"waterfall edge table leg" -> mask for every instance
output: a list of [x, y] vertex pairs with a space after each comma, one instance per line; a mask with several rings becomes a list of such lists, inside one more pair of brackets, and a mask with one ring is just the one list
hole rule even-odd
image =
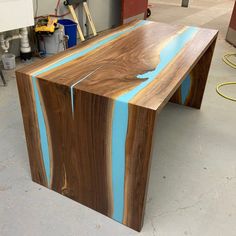
[[[147, 185], [148, 187], [151, 156], [152, 140], [155, 122], [156, 111], [130, 104], [125, 104], [126, 114], [126, 126], [120, 125], [124, 116], [116, 117], [114, 110], [116, 101], [105, 97], [82, 91], [74, 90], [74, 111], [72, 115], [71, 104], [71, 95], [68, 87], [39, 79], [34, 83], [34, 79], [17, 72], [17, 80], [20, 97], [31, 167], [32, 179], [36, 182], [74, 200], [103, 214], [135, 230], [140, 231], [142, 227], [146, 201]], [[45, 124], [43, 131], [46, 135], [49, 153], [49, 161], [45, 160], [42, 149], [39, 145], [42, 138], [42, 127], [37, 123], [39, 109], [33, 106], [33, 94], [37, 94], [40, 102]], [[122, 112], [123, 102], [121, 108], [117, 113]]]
[[185, 79], [180, 86], [176, 91], [170, 100], [170, 102], [177, 103], [177, 104], [189, 106], [198, 109], [202, 108], [201, 107], [202, 101], [209, 72], [212, 59], [215, 46], [216, 42], [216, 38], [199, 60], [192, 70], [189, 75], [187, 75]]
[[123, 224], [124, 224], [138, 231], [142, 228], [146, 202], [146, 196], [148, 187], [151, 162], [152, 141], [153, 139], [155, 127], [156, 111], [136, 106], [129, 104], [129, 116], [128, 129], [126, 139], [126, 146], [125, 179], [125, 191], [124, 198], [125, 196], [124, 207], [124, 215]]
[[20, 101], [22, 114], [23, 116], [23, 121], [27, 146], [30, 165], [31, 175], [33, 181], [42, 185], [48, 187], [42, 156], [42, 152], [40, 142], [40, 137], [38, 124], [37, 119], [38, 119], [36, 110], [35, 103], [34, 93], [32, 80], [30, 76], [16, 71], [16, 78]]

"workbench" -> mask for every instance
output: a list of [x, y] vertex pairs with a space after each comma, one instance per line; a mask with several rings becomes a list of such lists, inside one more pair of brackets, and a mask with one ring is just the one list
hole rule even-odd
[[51, 189], [101, 213], [139, 232], [142, 228], [151, 159], [152, 142], [155, 121], [162, 109], [169, 101], [199, 109], [201, 105], [218, 31], [214, 30], [157, 23], [146, 21], [134, 21], [82, 43], [78, 46], [18, 70], [16, 73], [32, 176], [33, 181]]

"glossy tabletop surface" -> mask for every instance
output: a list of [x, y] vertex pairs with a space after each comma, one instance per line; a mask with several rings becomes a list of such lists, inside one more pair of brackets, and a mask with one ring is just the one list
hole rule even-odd
[[39, 62], [23, 71], [39, 78], [70, 87], [71, 93], [77, 89], [118, 100], [124, 102], [156, 110], [160, 107], [165, 100], [169, 98], [169, 94], [177, 88], [188, 73], [206, 50], [217, 35], [217, 30], [204, 29], [195, 27], [178, 26], [146, 21], [136, 21], [118, 28], [100, 37], [95, 38], [70, 50], [44, 60], [45, 63]]

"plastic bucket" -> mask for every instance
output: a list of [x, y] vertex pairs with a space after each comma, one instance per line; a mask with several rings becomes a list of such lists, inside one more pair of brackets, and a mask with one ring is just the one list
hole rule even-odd
[[10, 53], [7, 53], [2, 55], [2, 60], [4, 67], [4, 69], [9, 70], [14, 69], [16, 65], [15, 60], [15, 55]]
[[77, 23], [74, 22], [74, 21], [67, 19], [62, 19], [58, 21], [58, 23], [64, 26], [65, 34], [66, 35], [69, 37], [68, 44], [68, 48], [75, 46], [77, 43]]

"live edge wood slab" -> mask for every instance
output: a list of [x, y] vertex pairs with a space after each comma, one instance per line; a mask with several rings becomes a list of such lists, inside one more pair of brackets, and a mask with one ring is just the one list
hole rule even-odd
[[218, 31], [214, 30], [163, 24], [146, 21], [136, 21], [110, 31], [103, 35], [82, 43], [76, 47], [18, 70], [16, 73], [32, 176], [33, 181], [58, 192], [113, 219], [138, 231], [142, 228], [151, 159], [152, 140], [155, 120], [157, 115], [168, 101], [200, 108]]

